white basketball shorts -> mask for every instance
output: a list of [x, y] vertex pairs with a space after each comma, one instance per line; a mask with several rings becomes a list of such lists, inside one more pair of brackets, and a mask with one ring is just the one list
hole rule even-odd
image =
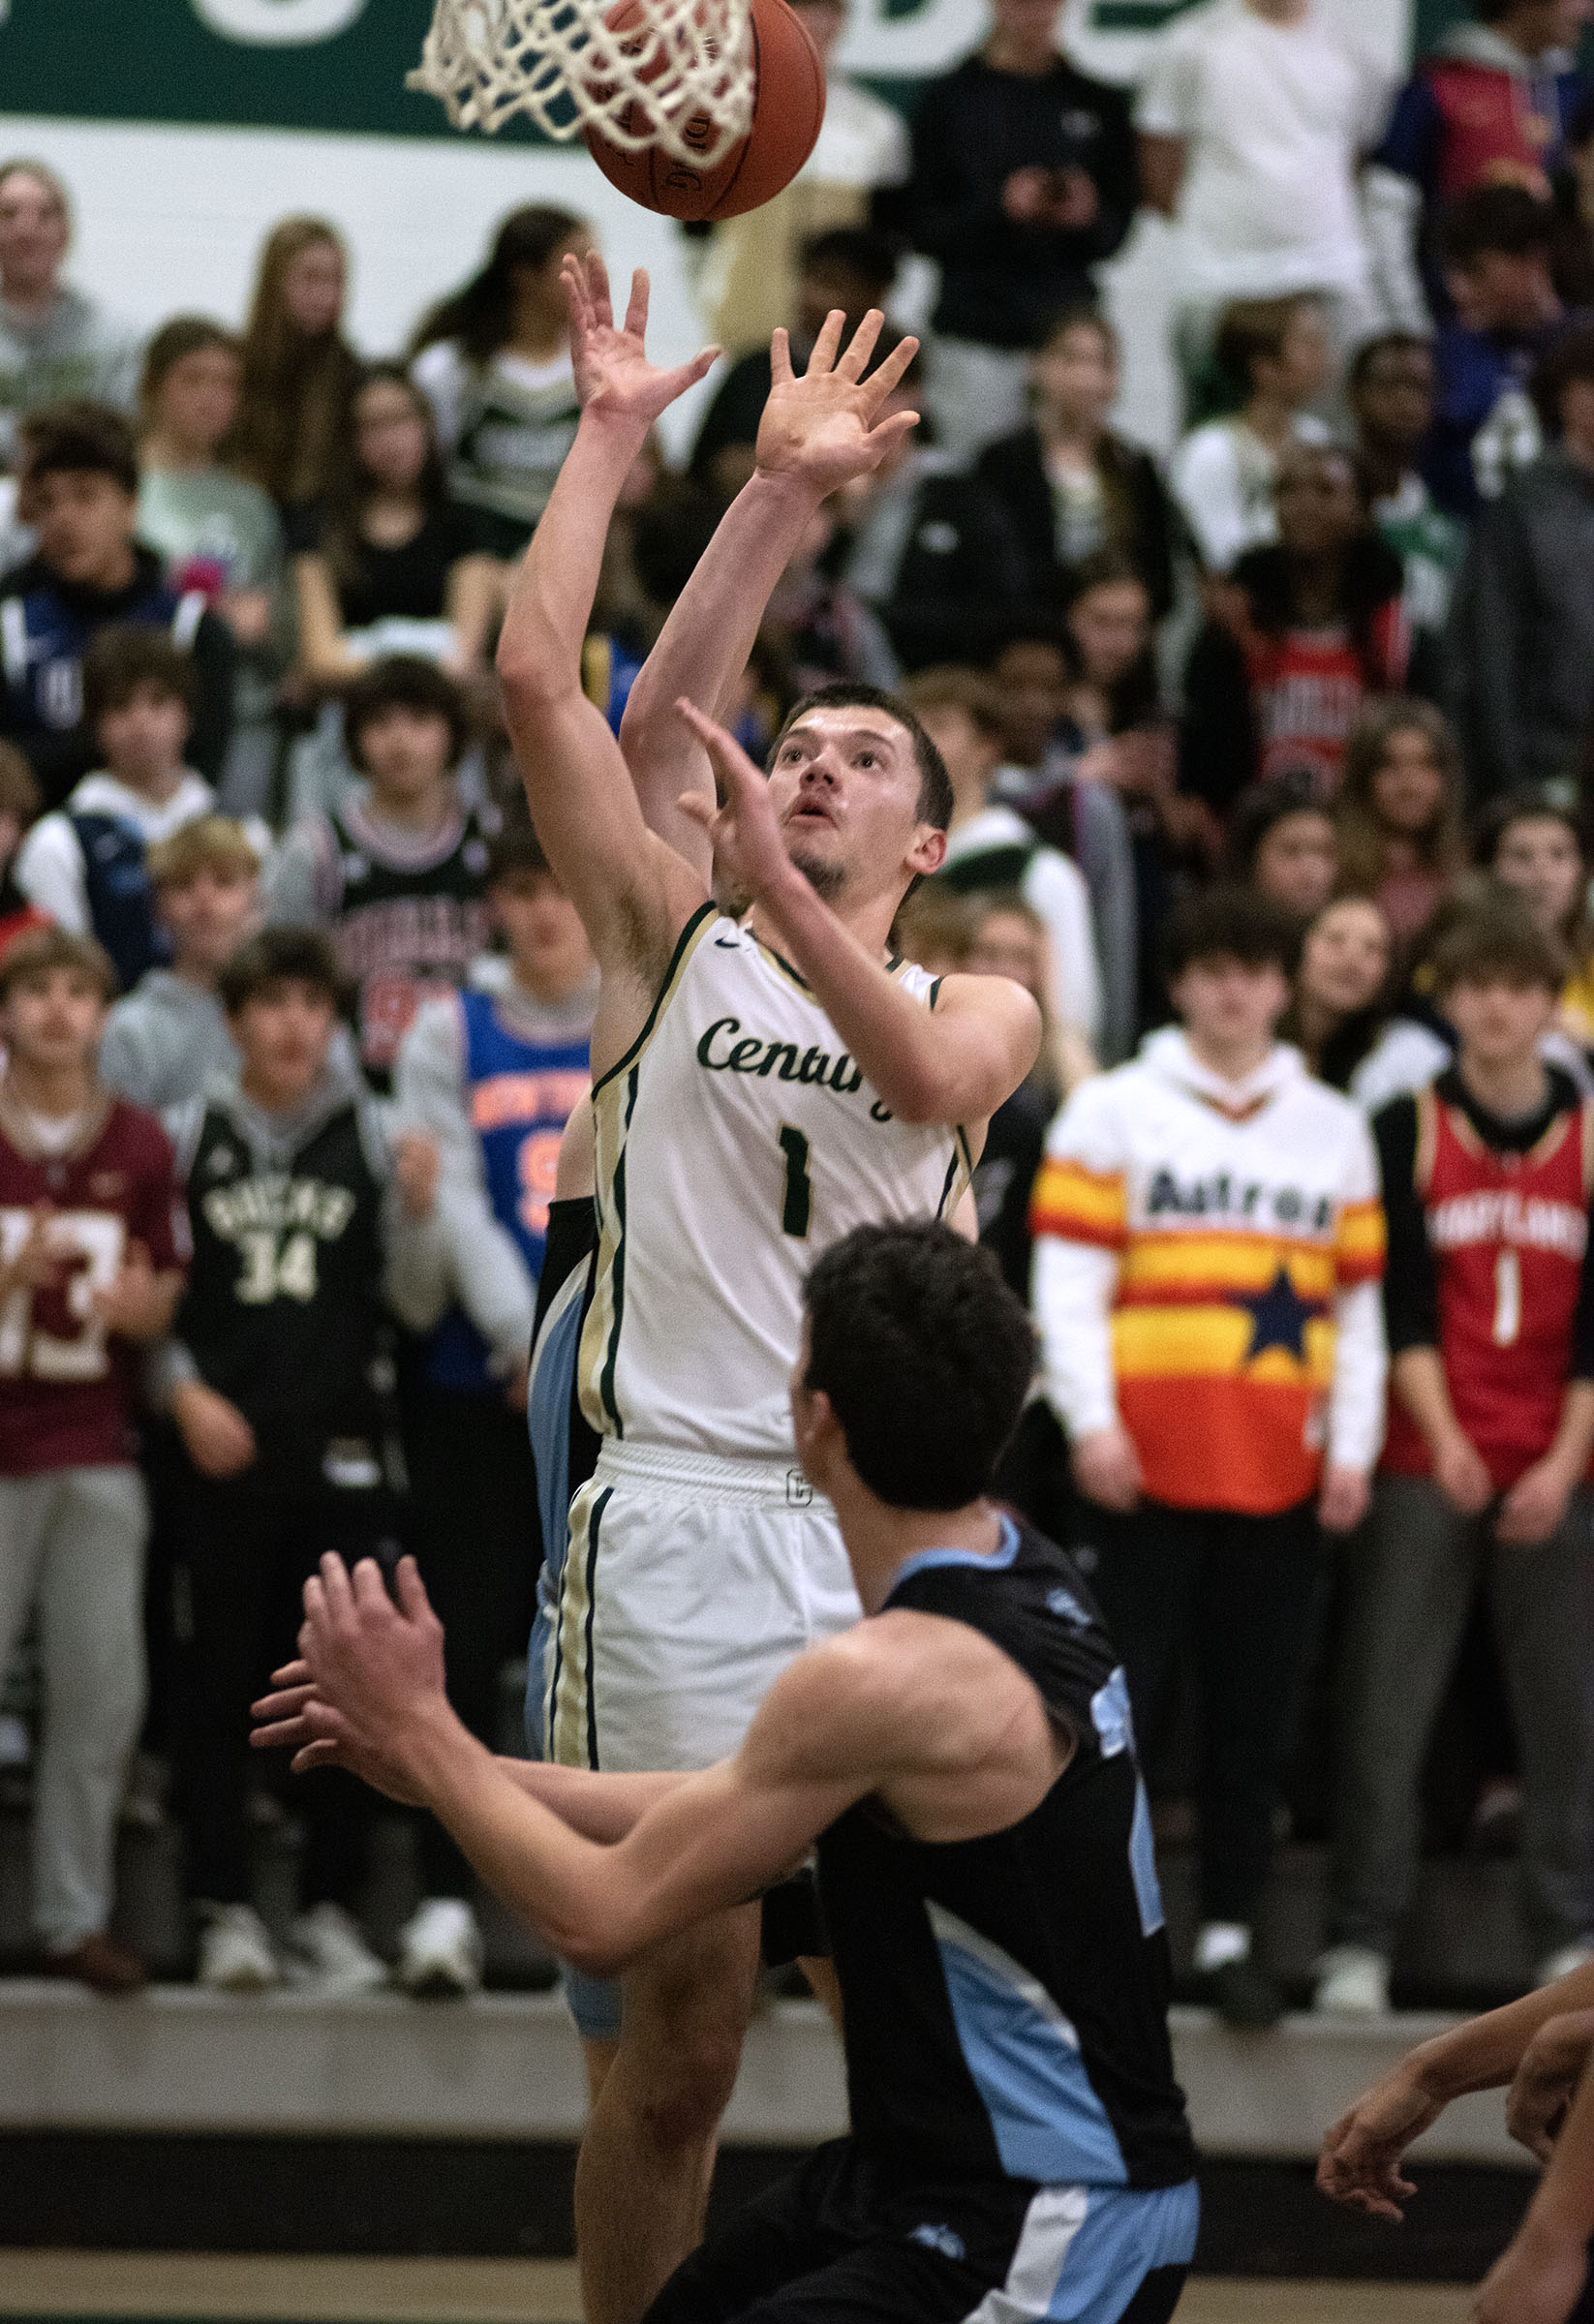
[[574, 1496], [548, 1668], [546, 1756], [564, 1764], [628, 1772], [697, 1769], [735, 1754], [761, 1699], [786, 1666], [807, 1647], [852, 1626], [862, 1611], [834, 1513], [793, 1464], [736, 1461], [605, 1439], [593, 1477]]

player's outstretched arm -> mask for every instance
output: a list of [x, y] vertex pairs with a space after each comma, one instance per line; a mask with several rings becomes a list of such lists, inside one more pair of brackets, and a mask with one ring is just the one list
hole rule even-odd
[[[380, 1737], [381, 1789], [437, 1813], [488, 1885], [575, 1965], [605, 1973], [707, 1912], [749, 1898], [790, 1870], [828, 1822], [876, 1783], [893, 1759], [877, 1710], [857, 1715], [857, 1658], [822, 1648], [777, 1683], [737, 1760], [690, 1777], [590, 1778], [584, 1790], [634, 1807], [638, 1782], [651, 1796], [617, 1846], [587, 1839], [502, 1766], [464, 1728], [445, 1700], [442, 1633], [412, 1559], [400, 1562], [395, 1605], [373, 1559], [361, 1561], [353, 1575], [330, 1554], [306, 1585], [300, 1655], [320, 1703], [347, 1723], [352, 1764], [363, 1738]], [[262, 1740], [290, 1740], [306, 1728], [303, 1702], [269, 1727]], [[911, 1730], [901, 1717], [909, 1751], [927, 1725], [920, 1702]], [[260, 1706], [271, 1714], [302, 1690], [295, 1685]], [[312, 1765], [337, 1756], [313, 1743], [304, 1754]]]
[[1552, 2018], [1594, 2005], [1594, 1967], [1584, 1968], [1504, 2007], [1488, 2012], [1414, 2048], [1390, 2073], [1374, 2084], [1326, 2134], [1315, 2180], [1321, 2193], [1374, 2217], [1397, 2222], [1415, 2186], [1402, 2175], [1405, 2151], [1456, 2096], [1510, 2084], [1536, 2034]]
[[[923, 1008], [847, 929], [792, 862], [784, 846], [765, 778], [729, 735], [685, 701], [678, 711], [707, 751], [726, 804], [720, 810], [706, 793], [690, 796], [689, 810], [708, 832], [738, 892], [751, 898], [810, 984], [864, 1074], [890, 1111], [904, 1122], [982, 1125], [1029, 1072], [1039, 1049], [1042, 1022], [1035, 1001], [1016, 984], [1001, 977], [952, 976], [943, 980], [934, 1011]], [[928, 834], [922, 870], [933, 872], [940, 859], [941, 834]]]
[[675, 714], [683, 696], [715, 718], [723, 718], [756, 638], [770, 596], [826, 496], [874, 469], [917, 420], [911, 412], [879, 415], [917, 350], [917, 340], [904, 339], [867, 380], [863, 377], [884, 321], [877, 309], [864, 318], [844, 351], [840, 346], [845, 319], [839, 310], [829, 314], [803, 375], [794, 374], [786, 332], [778, 329], [772, 343], [772, 389], [759, 426], [755, 473], [726, 512], [686, 585], [629, 695], [621, 730], [623, 749], [650, 824], [709, 877], [707, 842], [702, 828], [678, 810], [683, 791], [705, 788], [709, 774], [700, 745]]
[[498, 656], [506, 719], [538, 835], [558, 876], [580, 911], [595, 951], [606, 968], [641, 966], [649, 976], [660, 969], [678, 922], [702, 899], [704, 881], [693, 894], [675, 894], [669, 856], [647, 832], [624, 759], [600, 711], [581, 691], [581, 652], [595, 598], [607, 530], [620, 490], [659, 413], [711, 366], [714, 349], [672, 370], [658, 370], [645, 356], [648, 277], [636, 273], [624, 324], [614, 322], [602, 260], [567, 259], [564, 279], [572, 323], [572, 360], [582, 411], [578, 431], [510, 593]]

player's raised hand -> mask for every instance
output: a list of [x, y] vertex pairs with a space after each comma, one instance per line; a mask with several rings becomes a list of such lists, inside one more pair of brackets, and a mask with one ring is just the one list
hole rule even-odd
[[679, 802], [680, 810], [708, 832], [722, 884], [751, 903], [791, 873], [791, 863], [766, 778], [728, 732], [683, 697], [675, 707], [705, 748], [717, 779], [722, 806], [706, 793], [684, 793]]
[[786, 331], [777, 329], [771, 347], [772, 385], [756, 437], [757, 471], [800, 481], [821, 498], [856, 477], [872, 473], [890, 450], [917, 426], [918, 413], [910, 411], [882, 412], [919, 349], [916, 338], [905, 337], [867, 379], [863, 376], [884, 322], [880, 310], [871, 310], [841, 352], [845, 315], [834, 309], [822, 327], [804, 375], [794, 375]]
[[570, 315], [572, 370], [582, 410], [597, 408], [606, 416], [646, 428], [688, 387], [706, 375], [720, 352], [716, 345], [705, 349], [687, 363], [669, 368], [656, 367], [646, 355], [645, 338], [649, 308], [649, 277], [643, 268], [633, 274], [625, 323], [616, 326], [606, 267], [600, 256], [592, 252], [583, 257], [567, 254], [561, 275]]
[[1326, 2134], [1315, 2176], [1318, 2191], [1339, 2203], [1397, 2224], [1403, 2217], [1403, 2205], [1416, 2191], [1414, 2184], [1402, 2175], [1400, 2164], [1407, 2148], [1443, 2111], [1442, 2103], [1429, 2095], [1404, 2063], [1366, 2092]]

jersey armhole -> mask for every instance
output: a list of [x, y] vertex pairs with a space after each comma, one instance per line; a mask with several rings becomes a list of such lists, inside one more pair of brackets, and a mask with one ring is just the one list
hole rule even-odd
[[672, 997], [698, 937], [711, 920], [719, 917], [718, 907], [711, 898], [698, 906], [684, 926], [645, 1023], [636, 1038], [620, 1059], [593, 1084], [591, 1097], [595, 1100], [606, 1086], [634, 1063], [651, 1039], [660, 1016]]

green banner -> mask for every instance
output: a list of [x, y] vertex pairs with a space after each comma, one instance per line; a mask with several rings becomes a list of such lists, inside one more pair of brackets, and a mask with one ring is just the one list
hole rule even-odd
[[[416, 65], [431, 14], [431, 0], [13, 0], [0, 27], [0, 92], [6, 111], [85, 119], [282, 127], [410, 137], [455, 136], [439, 102], [405, 88], [405, 75]], [[525, 135], [517, 123], [500, 135]]]

